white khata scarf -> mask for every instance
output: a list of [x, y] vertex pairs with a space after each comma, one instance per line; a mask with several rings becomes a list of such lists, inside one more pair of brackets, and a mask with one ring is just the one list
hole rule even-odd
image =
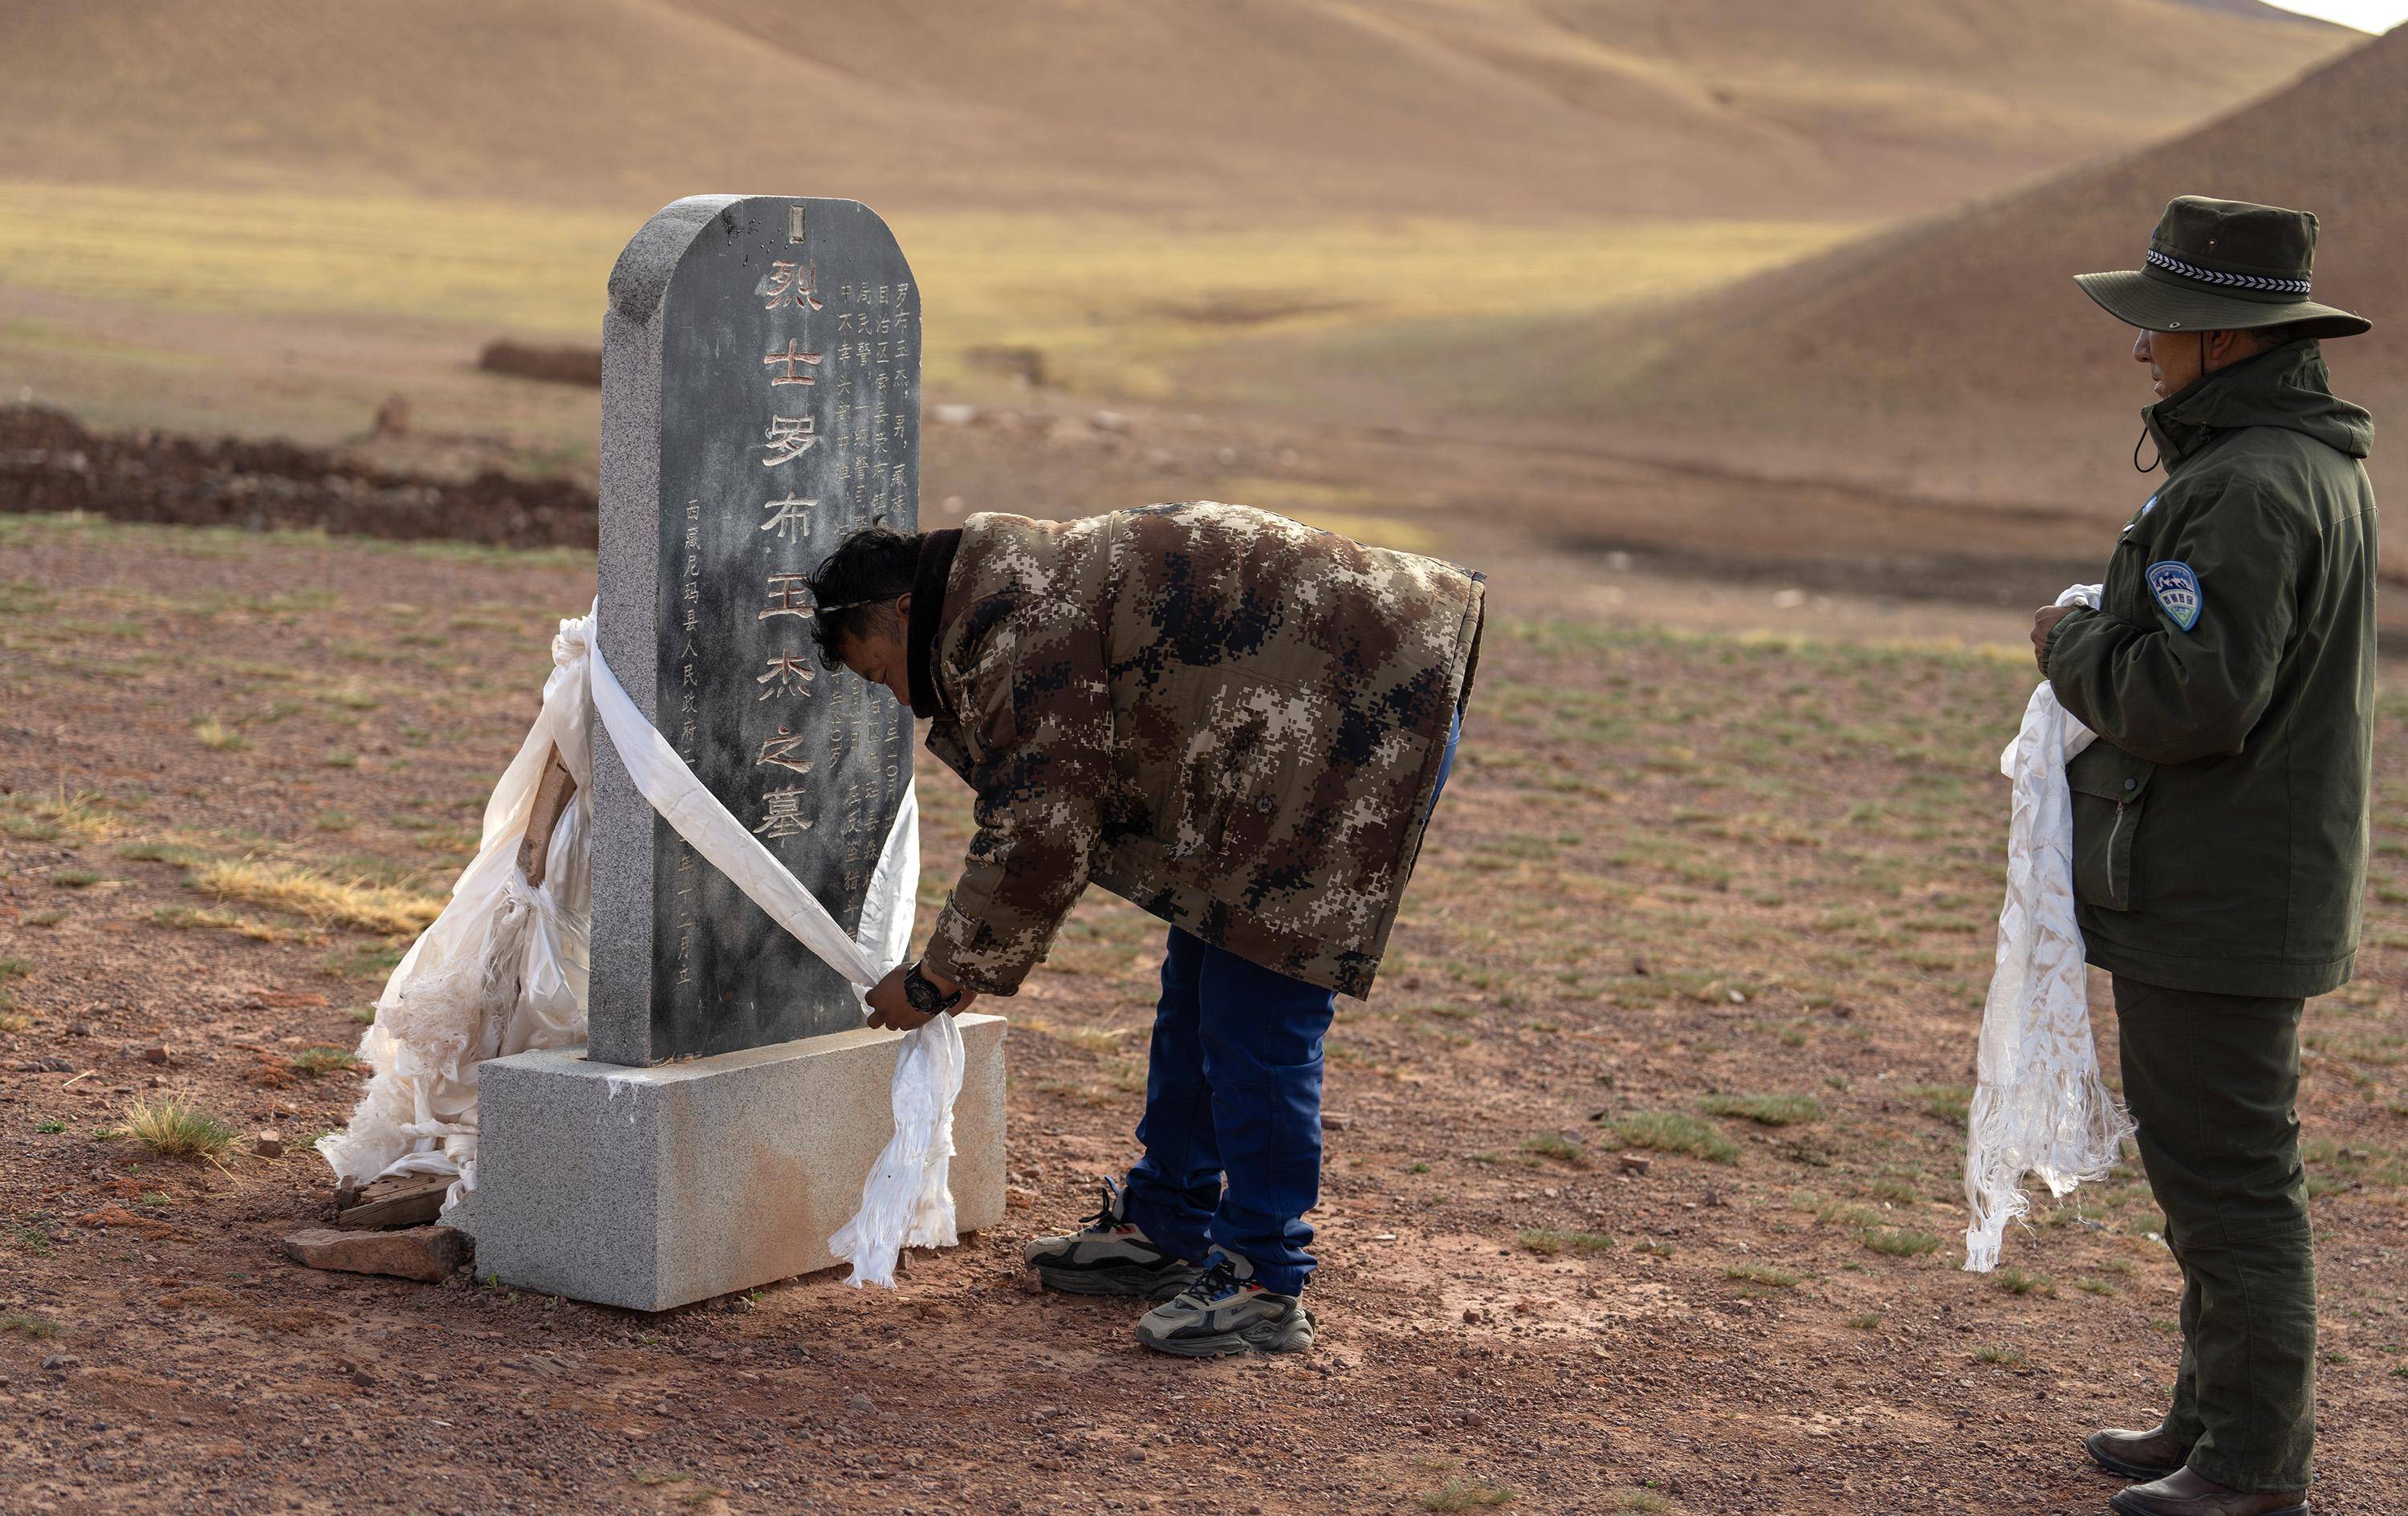
[[[673, 828], [789, 933], [853, 982], [856, 1001], [909, 953], [919, 870], [916, 787], [908, 787], [874, 870], [857, 932], [848, 935], [766, 847], [707, 790], [623, 690], [599, 653], [593, 613], [561, 622], [540, 715], [489, 799], [479, 852], [454, 883], [450, 904], [412, 946], [390, 978], [358, 1051], [373, 1074], [348, 1128], [316, 1144], [338, 1177], [361, 1183], [400, 1173], [454, 1174], [451, 1201], [475, 1188], [477, 1064], [522, 1051], [580, 1044], [586, 1037], [593, 730], [597, 717], [641, 794]], [[849, 1282], [891, 1284], [901, 1246], [953, 1246], [956, 1240], [948, 1179], [953, 1099], [963, 1083], [964, 1051], [954, 1018], [942, 1015], [905, 1037], [893, 1091], [896, 1133], [866, 1181], [863, 1209], [831, 1243], [855, 1268]], [[515, 864], [549, 752], [557, 748], [578, 788], [553, 833], [543, 885], [530, 887]]]
[[[2030, 1209], [2020, 1184], [2027, 1174], [2038, 1176], [2057, 1197], [2107, 1174], [2134, 1124], [2101, 1078], [2088, 1012], [2084, 943], [2075, 918], [2071, 871], [2072, 824], [2066, 763], [2095, 741], [2095, 734], [2066, 711], [2045, 679], [2030, 696], [2016, 739], [2001, 753], [2000, 771], [2013, 781], [2007, 888], [2000, 918], [1994, 973], [1985, 1006], [1967, 1139], [1965, 1183], [1970, 1216], [1965, 1269], [1986, 1272], [1998, 1264], [2005, 1225]], [[2057, 604], [2098, 606], [2100, 585], [2069, 588]]]

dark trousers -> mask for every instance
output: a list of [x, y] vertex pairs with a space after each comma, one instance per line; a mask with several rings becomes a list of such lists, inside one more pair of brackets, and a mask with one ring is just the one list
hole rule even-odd
[[1297, 1294], [1316, 1262], [1307, 1249], [1314, 1231], [1301, 1217], [1317, 1203], [1322, 1143], [1320, 1122], [1324, 1037], [1335, 1013], [1334, 993], [1257, 965], [1175, 928], [1170, 933], [1150, 1057], [1146, 1112], [1136, 1132], [1145, 1153], [1127, 1177], [1128, 1216], [1156, 1244], [1200, 1264], [1214, 1246], [1247, 1260], [1265, 1289]]
[[2167, 1239], [2186, 1280], [2180, 1313], [2184, 1347], [2167, 1425], [2173, 1437], [2190, 1443], [2189, 1467], [2216, 1483], [2249, 1492], [2298, 1491], [2309, 1484], [2314, 1427], [2315, 1316], [2312, 1243], [2296, 1112], [2301, 1000], [2200, 994], [2147, 985], [2119, 975], [2114, 981], [2125, 1094], [2138, 1125], [2137, 1143], [2152, 1191], [2167, 1220]]
[[[1146, 1112], [1136, 1132], [1145, 1152], [1127, 1178], [1127, 1216], [1156, 1244], [1199, 1265], [1214, 1248], [1249, 1262], [1255, 1280], [1276, 1294], [1297, 1294], [1316, 1263], [1307, 1249], [1314, 1231], [1302, 1218], [1317, 1203], [1322, 1151], [1323, 1039], [1335, 1015], [1334, 993], [1254, 964], [1173, 927], [1169, 936], [1150, 1054]], [[1431, 801], [1432, 811], [1453, 768], [1462, 724], [1457, 712], [1443, 752]]]

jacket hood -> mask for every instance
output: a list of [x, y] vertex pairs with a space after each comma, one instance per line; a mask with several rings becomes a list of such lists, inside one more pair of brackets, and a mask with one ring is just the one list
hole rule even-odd
[[2370, 456], [2373, 428], [2371, 413], [2330, 393], [2329, 372], [2316, 339], [2306, 338], [2286, 344], [2207, 375], [2172, 396], [2143, 410], [2144, 420], [2169, 466], [2178, 465], [2220, 433], [2253, 427], [2275, 427], [2300, 433], [2359, 461]]

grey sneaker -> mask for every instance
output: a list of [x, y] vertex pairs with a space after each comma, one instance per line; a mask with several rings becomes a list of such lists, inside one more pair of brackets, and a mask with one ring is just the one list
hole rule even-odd
[[1115, 1180], [1103, 1180], [1102, 1207], [1075, 1234], [1037, 1238], [1026, 1244], [1023, 1254], [1047, 1289], [1084, 1294], [1135, 1295], [1155, 1300], [1168, 1299], [1194, 1281], [1203, 1270], [1151, 1242], [1140, 1229], [1126, 1219], [1126, 1192]]
[[1254, 1282], [1250, 1262], [1216, 1250], [1211, 1267], [1174, 1298], [1148, 1312], [1138, 1323], [1138, 1339], [1148, 1348], [1180, 1356], [1207, 1357], [1246, 1352], [1302, 1352], [1312, 1347], [1315, 1323], [1297, 1297], [1273, 1293]]

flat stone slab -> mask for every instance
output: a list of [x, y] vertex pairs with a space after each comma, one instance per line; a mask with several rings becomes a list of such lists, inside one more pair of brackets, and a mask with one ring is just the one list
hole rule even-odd
[[462, 1232], [451, 1226], [430, 1225], [390, 1231], [351, 1231], [315, 1227], [287, 1236], [281, 1242], [288, 1256], [309, 1267], [396, 1277], [424, 1282], [440, 1282], [472, 1256], [470, 1239]]
[[[515, 1287], [653, 1312], [832, 1266], [828, 1240], [853, 1216], [872, 1164], [892, 1136], [891, 1086], [902, 1034], [862, 1028], [686, 1061], [643, 1067], [589, 1063], [580, 1048], [525, 1052], [480, 1065], [480, 1151], [473, 1202], [452, 1218], [475, 1232], [479, 1272]], [[973, 1012], [957, 1019], [968, 1058], [964, 1088], [955, 1107], [951, 1185], [962, 1232], [996, 1224], [1004, 1215], [1004, 1018]]]

